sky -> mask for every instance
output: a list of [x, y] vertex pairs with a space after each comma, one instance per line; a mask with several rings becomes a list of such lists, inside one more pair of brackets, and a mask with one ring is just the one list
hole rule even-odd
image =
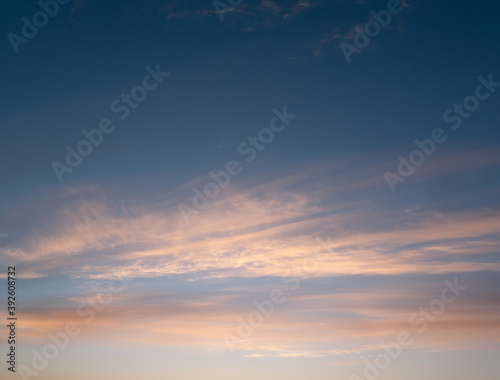
[[[3, 37], [0, 47], [0, 210], [1, 344], [4, 360], [14, 350], [14, 364], [1, 361], [1, 379], [73, 380], [194, 379], [333, 380], [497, 380], [500, 369], [500, 176], [500, 96], [499, 5], [495, 2], [454, 1], [282, 0], [167, 1], [31, 0], [1, 4], [0, 20]], [[15, 277], [15, 343], [9, 343], [8, 278]]]

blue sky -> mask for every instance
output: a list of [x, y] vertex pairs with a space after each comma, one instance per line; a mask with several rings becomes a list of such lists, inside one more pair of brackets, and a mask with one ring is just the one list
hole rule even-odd
[[[41, 8], [35, 1], [4, 5], [0, 17], [3, 32], [0, 97], [1, 217], [0, 267], [4, 278], [9, 265], [17, 265], [19, 317], [17, 375], [2, 368], [11, 378], [21, 374], [51, 341], [50, 334], [61, 334], [68, 323], [75, 322], [82, 330], [38, 373], [37, 379], [187, 379], [233, 379], [366, 378], [365, 369], [402, 330], [410, 333], [414, 342], [376, 376], [381, 379], [435, 380], [496, 379], [498, 374], [498, 303], [500, 215], [499, 192], [500, 53], [495, 47], [500, 35], [497, 3], [340, 0], [241, 1], [221, 14], [210, 1], [121, 1], [74, 0], [59, 4], [35, 36], [13, 48], [11, 32], [21, 37], [24, 20], [32, 21]], [[446, 280], [468, 286], [419, 332], [408, 320], [423, 307], [441, 303]], [[340, 44], [356, 45], [356, 31], [364, 31], [374, 15], [397, 6], [399, 10], [370, 42], [346, 59]], [[239, 321], [262, 311], [254, 305], [273, 302], [273, 310], [246, 339], [238, 333]], [[67, 162], [67, 147], [78, 152], [78, 146], [92, 146], [92, 151], [73, 167]], [[115, 127], [108, 133], [98, 129], [105, 118]], [[81, 131], [89, 131], [102, 142], [92, 145]], [[448, 116], [462, 119], [459, 129], [443, 115], [450, 109]], [[54, 161], [69, 169], [61, 175], [54, 172]], [[282, 292], [283, 303], [271, 301], [273, 291]], [[430, 151], [421, 153], [415, 140], [424, 141]], [[115, 105], [129, 108], [122, 121]], [[215, 173], [224, 185], [213, 183]]]

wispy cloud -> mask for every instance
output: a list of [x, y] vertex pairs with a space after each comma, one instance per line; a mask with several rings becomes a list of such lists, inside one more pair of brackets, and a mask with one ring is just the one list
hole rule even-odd
[[[357, 285], [356, 289], [342, 288], [325, 289], [321, 284], [312, 282], [298, 294], [287, 294], [286, 304], [262, 325], [252, 337], [239, 343], [237, 347], [246, 357], [335, 357], [339, 356], [359, 358], [379, 350], [381, 343], [390, 343], [401, 331], [416, 330], [415, 326], [409, 325], [409, 316], [439, 294], [441, 286], [438, 280], [429, 276], [425, 286], [413, 284], [402, 278], [398, 279], [400, 287], [388, 286], [382, 281], [379, 285]], [[240, 292], [226, 286], [223, 290], [203, 291], [163, 291], [159, 293], [149, 289], [145, 291], [136, 288], [120, 295], [86, 327], [86, 333], [79, 338], [85, 341], [94, 341], [96, 336], [103, 345], [125, 345], [133, 343], [161, 346], [224, 350], [223, 334], [232, 329], [241, 315], [248, 312], [254, 298], [260, 298], [250, 288]], [[498, 318], [498, 293], [490, 296], [464, 295], [459, 301], [448, 306], [447, 311], [432, 322], [432, 334], [414, 334], [415, 342], [410, 349], [429, 351], [469, 349], [473, 347], [490, 350], [500, 329]], [[49, 332], [55, 332], [70, 320], [82, 324], [86, 316], [77, 316], [74, 307], [87, 298], [73, 298], [69, 306], [50, 310], [46, 308], [30, 308], [23, 311], [23, 330], [27, 339], [44, 340]], [[469, 278], [468, 284], [472, 288], [485, 281]], [[493, 286], [494, 280], [485, 283]]]
[[[378, 164], [363, 168], [350, 166], [357, 160], [311, 167], [296, 174], [284, 175], [255, 186], [245, 183], [246, 190], [235, 186], [227, 189], [222, 197], [193, 219], [187, 227], [173, 201], [145, 205], [113, 199], [113, 195], [103, 189], [66, 189], [72, 196], [65, 202], [59, 203], [33, 231], [25, 237], [2, 247], [3, 254], [24, 261], [34, 275], [44, 275], [50, 270], [68, 266], [67, 272], [73, 277], [106, 278], [119, 276], [150, 277], [184, 274], [205, 278], [280, 276], [285, 272], [300, 267], [302, 261], [314, 254], [317, 236], [330, 236], [331, 253], [325, 256], [316, 276], [363, 274], [442, 273], [500, 270], [500, 264], [477, 260], [471, 261], [469, 255], [487, 255], [498, 249], [498, 239], [494, 238], [500, 231], [500, 211], [495, 209], [438, 211], [431, 208], [421, 211], [417, 205], [409, 206], [403, 214], [398, 207], [391, 206], [392, 194], [387, 191]], [[491, 165], [492, 154], [481, 152], [475, 160], [470, 160], [471, 154], [440, 157], [427, 175], [424, 167], [415, 181], [429, 180], [429, 176], [440, 174], [441, 164], [450, 168], [449, 160], [467, 161], [467, 165], [455, 165], [462, 170], [470, 170], [480, 165]], [[353, 194], [377, 195], [372, 199], [351, 200]]]
[[[412, 199], [415, 193], [393, 195], [388, 191], [380, 170], [387, 162], [372, 156], [309, 164], [289, 172], [270, 172], [264, 176], [233, 184], [187, 226], [176, 207], [189, 188], [205, 181], [202, 177], [169, 192], [166, 201], [141, 201], [116, 196], [116, 189], [93, 187], [68, 188], [45, 203], [44, 218], [33, 222], [30, 233], [21, 239], [11, 234], [0, 248], [6, 262], [15, 257], [22, 266], [24, 275], [31, 278], [61, 276], [69, 283], [83, 286], [77, 294], [45, 296], [43, 309], [34, 305], [23, 310], [24, 337], [34, 342], [44, 341], [49, 331], [58, 331], [67, 321], [81, 318], [75, 312], [77, 305], [99, 294], [100, 284], [110, 279], [129, 278], [133, 280], [129, 289], [115, 298], [78, 339], [93, 341], [98, 335], [100, 344], [111, 345], [143, 344], [176, 347], [191, 347], [218, 352], [226, 349], [222, 335], [235, 329], [238, 319], [252, 311], [254, 299], [263, 300], [273, 288], [283, 290], [288, 300], [250, 338], [239, 343], [235, 348], [248, 358], [269, 357], [337, 358], [339, 363], [352, 363], [376, 352], [380, 343], [394, 339], [398, 332], [409, 328], [408, 316], [440, 294], [443, 279], [460, 274], [472, 291], [447, 308], [446, 313], [432, 324], [433, 333], [420, 335], [411, 349], [419, 350], [490, 349], [500, 328], [497, 315], [498, 293], [492, 283], [497, 281], [500, 264], [495, 258], [500, 246], [500, 211], [495, 206], [474, 211], [463, 207], [461, 198], [426, 202], [426, 206]], [[485, 150], [437, 155], [431, 170], [422, 167], [413, 184], [429, 181], [443, 174], [440, 168], [454, 168], [446, 175], [461, 174], [498, 164], [497, 155]], [[295, 292], [284, 279], [304, 275], [304, 263], [314, 257], [318, 263]], [[173, 284], [198, 284], [206, 284], [206, 289], [184, 287], [175, 289]], [[491, 290], [479, 296], [474, 293], [474, 284], [479, 288]], [[156, 281], [169, 288], [160, 290], [150, 285]], [[317, 236], [326, 241], [318, 251]], [[57, 303], [57, 308], [46, 307]]]
[[[228, 6], [224, 13], [225, 21], [228, 25], [239, 27], [243, 31], [252, 31], [258, 28], [266, 28], [276, 26], [301, 14], [308, 10], [320, 7], [324, 2], [320, 0], [296, 0], [284, 2], [277, 2], [270, 0], [263, 0], [259, 2], [244, 1], [240, 4], [236, 6]], [[210, 17], [218, 20], [218, 11], [213, 7], [211, 1], [208, 6], [201, 7], [191, 1], [170, 1], [162, 7], [162, 11], [167, 14], [167, 20], [178, 19], [202, 19]], [[238, 16], [238, 20], [234, 19]]]

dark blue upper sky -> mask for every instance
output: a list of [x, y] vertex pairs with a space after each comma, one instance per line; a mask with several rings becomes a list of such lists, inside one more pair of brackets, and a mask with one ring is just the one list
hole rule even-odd
[[[125, 167], [127, 172], [162, 172], [169, 176], [179, 171], [205, 172], [207, 160], [226, 162], [239, 142], [266, 125], [271, 108], [285, 105], [301, 118], [297, 125], [276, 143], [272, 153], [285, 161], [344, 156], [409, 144], [416, 138], [428, 136], [435, 127], [443, 126], [442, 112], [474, 91], [478, 75], [493, 74], [500, 78], [499, 53], [495, 46], [500, 30], [497, 25], [498, 5], [494, 3], [477, 4], [471, 1], [411, 2], [359, 55], [353, 54], [352, 63], [347, 63], [338, 45], [345, 37], [328, 38], [333, 35], [345, 36], [355, 26], [370, 20], [370, 11], [387, 9], [387, 2], [377, 1], [356, 4], [340, 1], [319, 3], [286, 18], [251, 1], [241, 3], [249, 12], [227, 12], [222, 23], [209, 2], [124, 1], [120, 2], [81, 1], [75, 4], [61, 5], [59, 13], [15, 54], [7, 38], [1, 46], [2, 57], [1, 124], [2, 178], [10, 187], [31, 182], [50, 184], [55, 180], [49, 163], [63, 159], [66, 144], [75, 145], [81, 138], [81, 129], [95, 127], [100, 119], [108, 114], [111, 101], [141, 82], [145, 66], [158, 64], [172, 75], [140, 105], [70, 177], [73, 182], [87, 178], [117, 176]], [[454, 135], [452, 145], [498, 143], [497, 110], [500, 98], [496, 97], [481, 105], [481, 110]], [[23, 16], [30, 17], [39, 9], [35, 1], [4, 6], [1, 22], [5, 37], [9, 31], [20, 33]], [[291, 7], [294, 2], [282, 2], [281, 8]]]

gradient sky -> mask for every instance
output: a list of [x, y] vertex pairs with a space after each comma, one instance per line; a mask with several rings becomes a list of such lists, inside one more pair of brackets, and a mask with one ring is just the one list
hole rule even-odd
[[[30, 21], [41, 7], [33, 0], [1, 4], [0, 23], [4, 37], [0, 47], [0, 183], [0, 234], [0, 276], [5, 279], [8, 265], [17, 265], [18, 365], [30, 366], [35, 350], [40, 352], [69, 321], [82, 328], [35, 379], [39, 380], [131, 379], [242, 380], [351, 379], [352, 374], [362, 378], [366, 360], [372, 360], [403, 331], [409, 332], [414, 342], [380, 374], [380, 380], [498, 380], [500, 340], [500, 131], [500, 86], [454, 129], [442, 114], [475, 94], [481, 78], [500, 81], [499, 23], [500, 5], [495, 2], [407, 0], [385, 28], [348, 63], [339, 45], [353, 43], [356, 27], [363, 29], [374, 11], [388, 9], [387, 1], [349, 0], [244, 0], [220, 18], [210, 1], [173, 0], [69, 1], [15, 53], [8, 33], [21, 34], [24, 16]], [[111, 118], [116, 128], [70, 173], [58, 180], [52, 162], [65, 164], [66, 146], [74, 148], [84, 139], [82, 131], [97, 128], [102, 118]], [[417, 147], [413, 141], [428, 139], [440, 127], [448, 137], [392, 192], [383, 174], [398, 173], [399, 155], [407, 159]], [[213, 181], [208, 173], [223, 170], [234, 159], [241, 169], [209, 204], [186, 221], [178, 206], [193, 206], [194, 191]], [[238, 322], [257, 310], [254, 302], [268, 300], [273, 290], [281, 290], [287, 299], [249, 336], [228, 349], [224, 337], [237, 335]], [[170, 74], [122, 121], [110, 105], [142, 82], [145, 75], [157, 67]], [[421, 334], [411, 316], [441, 296], [447, 280], [468, 286]], [[237, 148], [257, 134], [284, 108], [295, 116], [249, 163]], [[86, 312], [119, 280], [125, 284], [90, 322]], [[2, 353], [5, 358], [7, 328], [1, 323]], [[2, 361], [1, 378], [17, 378]], [[5, 289], [0, 304], [3, 322], [7, 308]]]

